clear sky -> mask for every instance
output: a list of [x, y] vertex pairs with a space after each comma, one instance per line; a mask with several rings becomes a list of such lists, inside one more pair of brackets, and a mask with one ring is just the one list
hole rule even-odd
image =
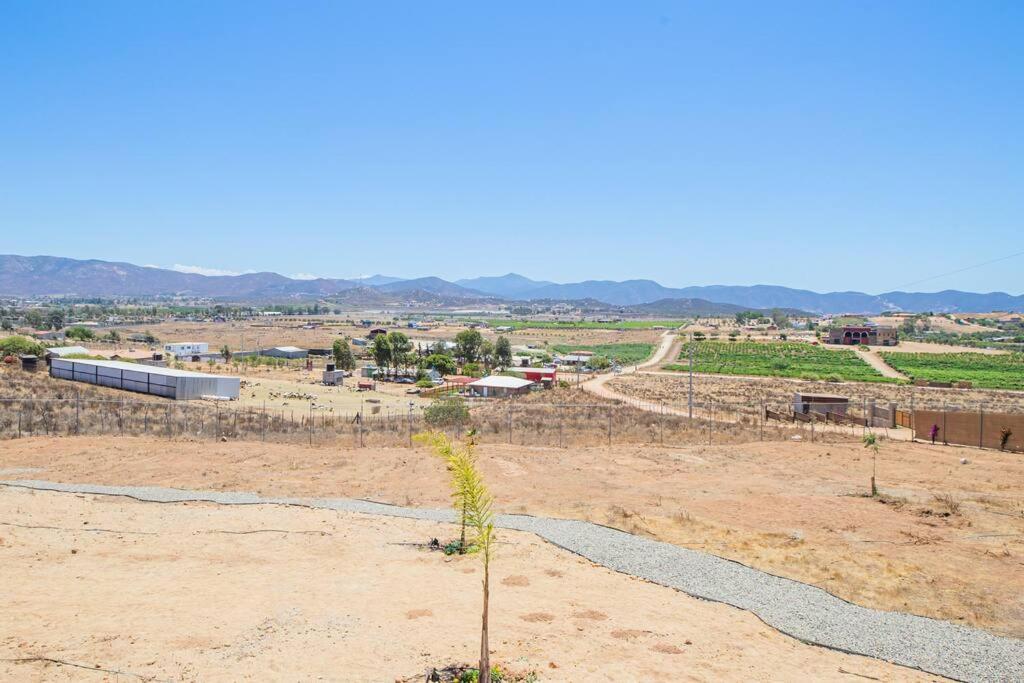
[[[0, 253], [43, 254], [215, 269], [347, 277], [374, 273], [455, 278], [512, 271], [551, 280], [653, 278], [666, 285], [766, 283], [819, 290], [882, 291], [1024, 250], [1024, 2], [588, 2], [441, 3], [337, 2], [0, 2]], [[1024, 292], [1024, 256], [916, 284], [908, 289]]]

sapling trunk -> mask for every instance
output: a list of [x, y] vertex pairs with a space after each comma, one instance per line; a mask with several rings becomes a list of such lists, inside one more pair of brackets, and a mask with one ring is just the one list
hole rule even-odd
[[491, 672], [489, 660], [489, 644], [488, 640], [489, 626], [489, 550], [483, 557], [484, 568], [483, 589], [482, 623], [479, 668], [479, 683], [491, 683]]

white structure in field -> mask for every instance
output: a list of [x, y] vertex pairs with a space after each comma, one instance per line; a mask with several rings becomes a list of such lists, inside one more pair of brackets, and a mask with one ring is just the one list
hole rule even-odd
[[51, 360], [50, 373], [51, 377], [77, 381], [180, 400], [199, 399], [205, 397], [228, 399], [238, 399], [240, 390], [240, 378], [224, 376], [118, 361], [55, 358]]
[[204, 342], [178, 342], [176, 343], [169, 343], [164, 345], [164, 351], [168, 354], [172, 355], [176, 358], [185, 358], [197, 355], [208, 353], [209, 347], [208, 343]]

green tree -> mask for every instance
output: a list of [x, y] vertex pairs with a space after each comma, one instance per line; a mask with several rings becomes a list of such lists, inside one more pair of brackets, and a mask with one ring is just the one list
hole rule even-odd
[[392, 331], [387, 334], [388, 342], [391, 348], [391, 363], [395, 367], [396, 371], [400, 368], [407, 368], [411, 361], [411, 353], [413, 346], [406, 335], [399, 331]]
[[467, 363], [471, 363], [478, 360], [480, 347], [484, 341], [481, 334], [477, 329], [468, 329], [458, 332], [455, 338], [456, 347], [455, 351], [456, 357]]
[[499, 336], [496, 341], [495, 346], [495, 354], [496, 364], [502, 368], [506, 368], [512, 365], [512, 351], [511, 344], [508, 338], [504, 336]]
[[59, 330], [63, 328], [65, 319], [63, 311], [60, 309], [52, 309], [47, 316], [47, 323], [52, 330]]
[[435, 399], [424, 411], [424, 419], [427, 425], [433, 428], [450, 428], [460, 426], [468, 423], [470, 415], [464, 399], [458, 396]]
[[773, 323], [780, 329], [788, 328], [790, 325], [789, 317], [785, 312], [778, 308], [773, 308], [770, 314]]
[[422, 362], [424, 367], [428, 368], [432, 368], [443, 375], [450, 375], [456, 373], [456, 364], [453, 358], [447, 355], [434, 353], [425, 357]]
[[23, 317], [26, 325], [35, 329], [41, 329], [44, 325], [44, 317], [40, 311], [34, 309], [30, 309], [24, 312]]
[[495, 347], [493, 343], [485, 339], [481, 344], [479, 350], [479, 357], [485, 368], [488, 371], [495, 365]]
[[226, 343], [220, 348], [220, 353], [226, 362], [230, 362], [232, 355], [230, 348]]
[[69, 338], [83, 341], [95, 339], [95, 335], [92, 330], [83, 326], [73, 326], [66, 331], [65, 336]]
[[587, 362], [587, 366], [592, 369], [598, 371], [607, 369], [611, 366], [611, 362], [606, 356], [600, 355], [593, 355]]
[[348, 338], [341, 339], [335, 339], [332, 349], [337, 369], [350, 371], [355, 369], [356, 364]]
[[374, 359], [376, 366], [387, 374], [392, 360], [392, 352], [390, 344], [386, 335], [381, 334], [374, 338], [371, 348], [371, 353]]

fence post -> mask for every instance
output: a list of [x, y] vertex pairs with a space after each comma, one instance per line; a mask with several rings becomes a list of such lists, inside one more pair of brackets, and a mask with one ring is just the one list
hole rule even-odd
[[172, 438], [171, 424], [170, 417], [170, 404], [168, 404], [166, 408], [166, 415], [165, 422], [166, 430], [168, 435], [168, 439]]
[[761, 403], [760, 418], [760, 441], [764, 442], [764, 425], [766, 414], [766, 408], [765, 401], [762, 397]]
[[75, 418], [75, 430], [76, 436], [80, 435], [80, 393], [76, 393]]
[[944, 445], [948, 445], [948, 442], [946, 434], [947, 418], [947, 406], [946, 402], [943, 402], [943, 420], [942, 431], [943, 441]]
[[119, 428], [120, 436], [124, 436], [123, 412], [124, 404], [124, 400], [122, 397], [119, 402], [118, 420], [119, 424]]
[[149, 410], [148, 403], [144, 405], [144, 433], [148, 435], [148, 412]]
[[310, 401], [309, 406], [309, 445], [312, 446], [313, 442], [313, 434], [314, 430], [312, 406], [312, 401]]
[[267, 441], [266, 440], [266, 403], [264, 399], [262, 406], [261, 423], [261, 437], [263, 442]]
[[811, 428], [810, 426], [811, 438], [811, 443], [814, 443], [815, 439], [815, 425], [816, 419], [813, 411], [812, 410], [810, 415], [811, 419], [810, 422]]
[[512, 424], [513, 426], [512, 417], [512, 406], [510, 402], [507, 409], [508, 435], [508, 442], [511, 446], [513, 440], [512, 433]]
[[18, 438], [22, 438], [22, 428], [23, 410], [24, 410], [23, 405], [19, 405], [18, 422]]
[[979, 449], [984, 447], [983, 433], [984, 435], [984, 410], [983, 403], [979, 403]]

